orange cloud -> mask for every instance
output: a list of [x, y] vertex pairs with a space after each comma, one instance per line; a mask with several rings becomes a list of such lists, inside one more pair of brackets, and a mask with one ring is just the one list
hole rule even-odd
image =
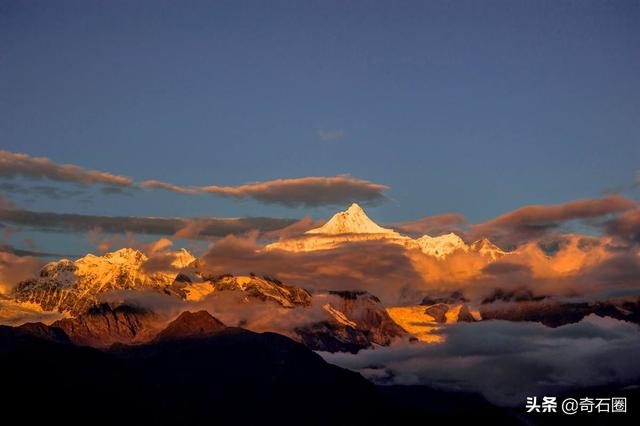
[[[200, 186], [183, 186], [156, 180], [149, 180], [139, 183], [134, 182], [131, 178], [101, 171], [87, 169], [71, 164], [59, 164], [45, 157], [34, 157], [27, 154], [11, 152], [0, 150], [0, 178], [27, 177], [33, 179], [48, 179], [53, 181], [83, 184], [99, 184], [106, 185], [105, 193], [124, 193], [121, 188], [151, 188], [186, 194], [200, 194], [205, 193], [240, 199], [251, 199], [268, 204], [279, 204], [292, 207], [299, 206], [339, 205], [355, 201], [366, 202], [380, 201], [384, 199], [384, 193], [388, 186], [355, 178], [345, 174], [331, 177], [306, 177], [286, 179], [278, 179], [235, 186], [220, 186], [216, 185]], [[63, 197], [65, 193], [51, 187], [36, 187], [28, 189], [53, 197]], [[20, 190], [19, 185], [9, 185], [15, 191]]]
[[636, 244], [640, 243], [640, 208], [639, 208], [625, 212], [618, 216], [607, 221], [604, 226], [605, 231], [610, 235], [622, 241], [629, 243]]
[[19, 176], [38, 179], [46, 178], [54, 181], [78, 183], [83, 184], [101, 184], [115, 186], [130, 186], [134, 183], [130, 178], [113, 174], [106, 172], [86, 169], [72, 164], [58, 164], [47, 158], [43, 157], [34, 157], [27, 154], [19, 153], [12, 153], [4, 150], [0, 150], [0, 177], [9, 178], [13, 178]]
[[34, 275], [40, 270], [43, 265], [43, 262], [36, 258], [31, 256], [19, 256], [13, 253], [5, 251], [0, 251], [0, 293], [9, 293], [17, 283]]
[[243, 199], [248, 198], [271, 204], [281, 204], [287, 206], [307, 206], [338, 205], [355, 201], [368, 202], [384, 200], [384, 191], [388, 189], [387, 185], [378, 184], [346, 175], [340, 175], [332, 177], [307, 177], [287, 179], [278, 179], [235, 186], [180, 186], [169, 183], [157, 181], [146, 181], [141, 183], [142, 187], [161, 189], [186, 194], [208, 193], [226, 197]]
[[266, 232], [260, 237], [263, 239], [281, 239], [292, 238], [300, 235], [309, 230], [323, 225], [326, 221], [320, 220], [314, 220], [309, 216], [305, 216], [300, 220], [292, 224], [281, 229]]
[[147, 180], [140, 184], [141, 187], [158, 189], [185, 194], [197, 194], [202, 192], [201, 188], [197, 187], [188, 187], [176, 185], [173, 184], [155, 180]]
[[462, 214], [456, 213], [449, 213], [445, 214], [424, 217], [414, 221], [396, 223], [389, 225], [399, 232], [416, 236], [420, 236], [425, 234], [430, 235], [439, 235], [452, 232], [460, 234], [463, 225], [466, 224], [466, 219]]
[[292, 224], [296, 220], [290, 219], [252, 217], [244, 218], [172, 218], [129, 216], [100, 216], [31, 211], [5, 207], [0, 197], [0, 222], [22, 227], [45, 231], [60, 232], [87, 232], [97, 228], [106, 233], [133, 233], [140, 234], [174, 236], [178, 238], [196, 239], [223, 236], [231, 234], [241, 234], [253, 230], [267, 232], [281, 229]]
[[310, 289], [337, 290], [344, 289], [369, 291], [391, 305], [405, 296], [412, 301], [415, 296], [402, 295], [403, 291], [410, 291], [423, 286], [422, 279], [415, 270], [403, 247], [394, 244], [366, 243], [355, 243], [330, 250], [323, 250], [311, 252], [289, 252], [281, 250], [264, 250], [256, 241], [258, 234], [255, 232], [244, 237], [228, 236], [213, 243], [206, 254], [202, 257], [203, 266], [208, 273], [215, 275], [229, 273], [244, 275], [253, 272], [260, 275], [275, 276], [288, 284]]
[[500, 216], [487, 222], [471, 225], [469, 234], [472, 239], [487, 237], [502, 245], [516, 245], [520, 243], [537, 239], [553, 230], [557, 229], [569, 221], [576, 220], [596, 219], [614, 213], [618, 213], [639, 207], [637, 201], [618, 195], [611, 195], [601, 198], [577, 200], [565, 203], [553, 205], [536, 205], [526, 206]]
[[[495, 260], [478, 252], [459, 250], [442, 259], [427, 255], [418, 249], [407, 249], [401, 245], [375, 241], [345, 244], [332, 249], [303, 252], [291, 252], [274, 249], [266, 250], [257, 243], [258, 232], [242, 237], [232, 236], [216, 241], [203, 257], [205, 270], [215, 275], [226, 273], [245, 274], [252, 272], [276, 277], [289, 284], [311, 289], [342, 289], [365, 290], [377, 295], [386, 305], [417, 304], [426, 295], [444, 295], [456, 291], [462, 291], [466, 297], [476, 302], [482, 300], [497, 288], [505, 289], [526, 288], [536, 295], [573, 296], [638, 288], [637, 283], [640, 278], [640, 257], [636, 254], [621, 253], [612, 246], [610, 238], [568, 234], [554, 237], [554, 241], [545, 243], [554, 246], [553, 252], [545, 251], [539, 242], [534, 241], [523, 244], [516, 250]], [[616, 273], [616, 267], [625, 269]]]
[[163, 237], [150, 242], [139, 241], [132, 232], [126, 232], [122, 234], [111, 234], [103, 235], [101, 228], [95, 228], [86, 233], [86, 241], [95, 246], [98, 252], [102, 253], [123, 248], [133, 248], [139, 250], [148, 256], [152, 256], [163, 251], [167, 248], [173, 245], [173, 242], [167, 238]]

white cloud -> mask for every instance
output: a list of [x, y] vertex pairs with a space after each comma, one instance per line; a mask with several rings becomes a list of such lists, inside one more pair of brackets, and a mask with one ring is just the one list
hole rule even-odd
[[320, 353], [328, 362], [357, 371], [375, 382], [391, 384], [420, 384], [442, 389], [480, 392], [494, 404], [520, 406], [528, 395], [555, 395], [559, 393], [594, 386], [637, 384], [640, 377], [640, 365], [636, 362], [640, 351], [640, 326], [630, 323], [591, 315], [580, 322], [556, 328], [549, 328], [537, 323], [521, 323], [501, 321], [489, 321], [455, 324], [445, 330], [446, 340], [443, 344], [401, 343], [392, 346], [362, 351], [356, 355]]

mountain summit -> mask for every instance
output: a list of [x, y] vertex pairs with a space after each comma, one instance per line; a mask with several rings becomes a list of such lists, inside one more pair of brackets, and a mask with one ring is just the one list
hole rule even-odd
[[139, 251], [131, 248], [124, 248], [101, 256], [89, 254], [75, 261], [67, 259], [51, 262], [43, 267], [38, 277], [33, 277], [19, 283], [13, 291], [13, 296], [17, 302], [30, 302], [41, 306], [46, 311], [68, 312], [74, 315], [78, 315], [99, 301], [99, 295], [107, 291], [130, 290], [151, 290], [162, 291], [174, 282], [178, 272], [196, 259], [187, 250], [168, 251], [163, 253], [170, 261], [170, 265], [166, 266], [166, 270], [147, 268], [149, 258]]
[[304, 252], [331, 249], [350, 243], [354, 243], [374, 241], [400, 245], [410, 250], [417, 249], [430, 256], [443, 260], [455, 252], [476, 253], [492, 261], [502, 256], [506, 253], [486, 239], [480, 240], [468, 245], [459, 235], [452, 233], [432, 237], [427, 235], [414, 239], [388, 228], [381, 227], [369, 218], [365, 212], [357, 203], [353, 203], [347, 210], [336, 213], [322, 226], [307, 231], [303, 234], [296, 237], [286, 238], [267, 245], [264, 249], [269, 250], [274, 249], [295, 252]]
[[442, 259], [457, 250], [468, 251], [468, 247], [462, 239], [454, 233], [450, 233], [434, 237], [428, 235], [424, 235], [416, 240], [415, 240], [423, 253]]
[[353, 203], [346, 211], [336, 213], [330, 220], [321, 227], [309, 230], [304, 234], [328, 234], [332, 235], [339, 234], [397, 234], [394, 230], [381, 227], [369, 218], [361, 207], [357, 203]]
[[319, 250], [331, 249], [349, 242], [361, 242], [383, 240], [403, 244], [408, 238], [391, 229], [381, 227], [371, 220], [358, 204], [354, 203], [346, 210], [337, 213], [321, 227], [309, 230], [297, 237], [284, 239], [267, 245], [266, 250], [276, 249], [297, 252], [305, 252]]

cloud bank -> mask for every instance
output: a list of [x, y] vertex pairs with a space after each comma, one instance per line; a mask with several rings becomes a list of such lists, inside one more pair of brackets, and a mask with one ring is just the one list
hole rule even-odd
[[384, 200], [384, 191], [388, 189], [387, 185], [378, 184], [346, 175], [340, 175], [332, 177], [308, 177], [289, 179], [278, 179], [235, 186], [190, 186], [186, 187], [158, 181], [146, 181], [141, 183], [141, 187], [160, 189], [185, 194], [193, 194], [204, 193], [240, 199], [252, 199], [269, 204], [280, 204], [290, 207], [304, 206], [308, 207], [341, 205], [356, 201], [368, 203]]
[[0, 294], [10, 292], [17, 283], [33, 276], [38, 273], [43, 265], [43, 261], [31, 256], [21, 256], [8, 251], [0, 251]]
[[[304, 206], [308, 207], [341, 205], [356, 201], [366, 203], [378, 202], [385, 199], [384, 193], [388, 186], [345, 175], [326, 177], [307, 177], [283, 179], [277, 179], [234, 186], [207, 185], [195, 186], [183, 186], [157, 180], [148, 180], [138, 183], [134, 182], [131, 178], [103, 171], [91, 170], [70, 164], [59, 164], [45, 157], [36, 157], [21, 153], [16, 153], [0, 150], [0, 178], [8, 179], [23, 177], [35, 180], [45, 179], [56, 182], [84, 185], [101, 184], [103, 193], [126, 193], [122, 189], [157, 189], [190, 195], [207, 194], [238, 199], [249, 199], [268, 204], [278, 204], [290, 207]], [[33, 188], [28, 188], [28, 192], [48, 196], [54, 199], [64, 197], [69, 191], [41, 185]], [[3, 190], [16, 192], [20, 190], [20, 185], [5, 182]]]
[[442, 344], [404, 343], [362, 351], [355, 355], [343, 353], [320, 353], [328, 362], [360, 372], [366, 377], [378, 383], [412, 385], [419, 384], [454, 391], [473, 391], [481, 393], [492, 403], [509, 406], [522, 406], [527, 396], [553, 395], [594, 386], [611, 386], [620, 387], [637, 384], [640, 379], [640, 365], [632, 354], [640, 354], [640, 327], [636, 324], [590, 315], [580, 322], [556, 328], [549, 328], [537, 323], [522, 323], [502, 321], [486, 321], [475, 323], [458, 323], [442, 329], [445, 340]]
[[579, 220], [592, 220], [599, 219], [611, 214], [619, 213], [638, 208], [638, 203], [630, 198], [618, 195], [611, 195], [600, 198], [577, 200], [555, 205], [529, 205], [504, 214], [486, 222], [470, 226], [469, 238], [474, 239], [486, 237], [501, 245], [512, 246], [537, 239], [554, 230], [559, 230], [570, 221]]
[[439, 215], [428, 216], [412, 221], [395, 223], [388, 226], [399, 232], [415, 236], [430, 235], [435, 236], [452, 232], [459, 234], [464, 234], [463, 226], [467, 223], [465, 218], [462, 214], [456, 213], [447, 213]]
[[499, 288], [506, 291], [525, 288], [537, 296], [551, 296], [570, 297], [595, 293], [613, 293], [623, 290], [638, 290], [637, 284], [640, 280], [640, 255], [616, 249], [609, 237], [594, 237], [579, 235], [557, 236], [554, 242], [554, 252], [549, 254], [537, 240], [523, 245], [518, 250], [495, 260], [474, 251], [455, 251], [443, 260], [427, 255], [418, 249], [406, 249], [402, 246], [381, 241], [353, 242], [331, 249], [306, 252], [292, 252], [274, 249], [267, 250], [258, 242], [256, 232], [248, 235], [227, 237], [213, 242], [203, 257], [203, 267], [212, 274], [247, 274], [251, 272], [273, 276], [291, 285], [314, 289], [339, 289], [366, 290], [376, 295], [388, 306], [418, 304], [424, 296], [443, 296], [459, 290], [474, 303], [478, 303]]
[[6, 223], [18, 226], [23, 226], [42, 231], [65, 232], [85, 232], [97, 230], [107, 233], [128, 233], [173, 236], [177, 238], [194, 239], [212, 237], [220, 237], [232, 234], [240, 234], [255, 230], [262, 232], [276, 231], [290, 225], [296, 220], [275, 218], [169, 218], [126, 216], [100, 216], [30, 211], [26, 210], [9, 208], [0, 208], [0, 221]]
[[[202, 257], [202, 267], [209, 273], [216, 275], [227, 273], [243, 275], [253, 272], [260, 275], [274, 276], [288, 284], [310, 289], [331, 290], [363, 290], [371, 292], [388, 304], [396, 303], [400, 298], [404, 297], [403, 292], [420, 287], [423, 281], [413, 266], [411, 260], [402, 247], [396, 245], [371, 242], [355, 243], [329, 250], [322, 250], [311, 252], [288, 252], [280, 250], [265, 250], [257, 241], [257, 233], [244, 236], [229, 236], [214, 242]], [[408, 299], [414, 301], [415, 295]]]
[[604, 223], [603, 227], [606, 233], [627, 244], [640, 244], [640, 208], [635, 208], [637, 209], [627, 211], [616, 217], [610, 219]]
[[19, 176], [35, 179], [47, 179], [62, 182], [70, 182], [84, 184], [102, 184], [112, 186], [130, 186], [134, 183], [130, 178], [113, 174], [108, 172], [84, 169], [82, 167], [70, 164], [58, 164], [47, 158], [43, 157], [34, 157], [27, 154], [19, 153], [12, 153], [4, 150], [0, 150], [0, 177], [7, 178], [13, 178]]

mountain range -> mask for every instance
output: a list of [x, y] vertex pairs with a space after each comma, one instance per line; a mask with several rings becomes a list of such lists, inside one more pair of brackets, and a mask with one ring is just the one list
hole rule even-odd
[[[161, 265], [157, 265], [141, 252], [130, 248], [125, 248], [100, 256], [89, 254], [77, 260], [62, 259], [45, 265], [38, 276], [19, 283], [12, 294], [16, 301], [39, 304], [45, 311], [67, 312], [73, 315], [78, 315], [99, 301], [101, 294], [109, 291], [126, 290], [140, 290], [174, 294], [186, 300], [200, 300], [214, 291], [235, 288], [254, 294], [261, 293], [263, 297], [273, 299], [288, 307], [305, 303], [308, 298], [303, 291], [284, 285], [275, 286], [257, 277], [212, 277], [202, 270], [200, 261], [185, 249], [163, 252]], [[375, 224], [357, 204], [353, 204], [346, 211], [337, 213], [325, 225], [305, 232], [302, 236], [291, 239], [284, 239], [266, 246], [264, 250], [310, 251], [327, 249], [354, 242], [373, 241], [402, 245], [408, 249], [417, 249], [433, 258], [443, 259], [455, 252], [475, 252], [493, 261], [507, 254], [485, 238], [468, 245], [456, 234], [447, 234], [435, 237], [424, 235], [416, 240]]]
[[[48, 323], [28, 322], [14, 327], [0, 326], [0, 364], [11, 366], [3, 376], [3, 385], [13, 390], [4, 402], [16, 412], [30, 413], [30, 419], [45, 422], [64, 407], [72, 424], [97, 418], [111, 424], [121, 421], [166, 424], [210, 424], [214, 422], [246, 424], [411, 424], [419, 422], [455, 422], [484, 421], [501, 424], [519, 423], [521, 412], [495, 407], [475, 393], [445, 391], [424, 386], [373, 384], [357, 373], [326, 363], [329, 355], [347, 358], [361, 352], [375, 360], [365, 368], [386, 377], [389, 370], [384, 362], [387, 354], [419, 347], [419, 340], [432, 349], [445, 342], [446, 334], [441, 331], [452, 324], [492, 320], [540, 322], [550, 328], [575, 323], [592, 314], [640, 324], [640, 299], [621, 297], [595, 301], [569, 301], [515, 286], [510, 290], [497, 288], [481, 300], [470, 300], [462, 289], [429, 293], [407, 305], [387, 306], [372, 292], [344, 287], [336, 289], [304, 288], [265, 274], [210, 274], [206, 257], [198, 258], [184, 249], [146, 254], [128, 247], [102, 255], [89, 254], [76, 260], [63, 259], [46, 264], [37, 276], [21, 281], [10, 294], [0, 296], [0, 312], [7, 305], [19, 313], [39, 309]], [[356, 203], [321, 226], [292, 238], [284, 238], [255, 250], [259, 253], [319, 254], [332, 249], [374, 243], [427, 257], [436, 265], [469, 255], [484, 265], [498, 264], [518, 252], [505, 252], [485, 238], [468, 244], [456, 233], [413, 238], [375, 224]], [[633, 395], [633, 391], [614, 389], [615, 395]]]
[[[45, 265], [38, 276], [20, 282], [9, 296], [16, 306], [34, 307], [45, 312], [58, 312], [66, 317], [53, 324], [66, 332], [74, 343], [106, 348], [114, 344], [145, 344], [176, 315], [193, 306], [216, 310], [226, 324], [262, 331], [276, 331], [304, 344], [312, 350], [354, 352], [379, 345], [387, 346], [397, 339], [414, 338], [428, 342], [438, 342], [441, 338], [437, 331], [448, 323], [489, 319], [506, 319], [520, 321], [540, 321], [552, 327], [576, 321], [592, 313], [638, 323], [638, 302], [625, 299], [576, 304], [556, 300], [550, 297], [523, 297], [497, 289], [494, 297], [472, 305], [461, 290], [448, 295], [428, 296], [412, 305], [384, 306], [376, 296], [365, 291], [308, 289], [286, 284], [273, 277], [255, 275], [209, 274], [202, 260], [183, 249], [163, 252], [151, 258], [130, 247], [98, 256], [89, 254], [76, 260], [63, 259]], [[360, 206], [353, 204], [345, 211], [339, 212], [323, 225], [294, 238], [285, 238], [259, 249], [266, 251], [320, 251], [360, 242], [374, 241], [418, 251], [440, 263], [456, 253], [480, 255], [487, 264], [511, 255], [484, 238], [469, 244], [453, 233], [432, 237], [427, 235], [414, 239], [378, 225], [369, 218]], [[104, 300], [115, 294], [166, 297], [173, 306], [169, 311], [141, 306], [126, 300]]]
[[[45, 265], [38, 276], [19, 283], [10, 296], [19, 304], [36, 306], [46, 312], [56, 311], [70, 317], [61, 321], [67, 331], [79, 342], [101, 346], [116, 343], [131, 343], [143, 341], [149, 332], [168, 319], [156, 313], [142, 312], [132, 305], [122, 308], [101, 303], [105, 294], [123, 291], [158, 294], [190, 302], [197, 302], [230, 293], [238, 294], [243, 304], [272, 303], [281, 308], [304, 310], [312, 320], [281, 331], [313, 349], [335, 351], [354, 351], [374, 345], [389, 345], [393, 339], [407, 335], [406, 331], [396, 323], [375, 296], [361, 291], [310, 291], [299, 287], [287, 285], [272, 277], [255, 275], [235, 276], [228, 274], [210, 276], [202, 266], [202, 262], [184, 249], [162, 252], [161, 262], [129, 247], [99, 256], [89, 254], [76, 260], [63, 259]], [[345, 211], [337, 213], [324, 226], [307, 231], [303, 236], [306, 246], [320, 249], [356, 241], [377, 240], [420, 250], [437, 258], [443, 258], [455, 251], [477, 250], [482, 253], [503, 253], [489, 243], [466, 245], [462, 239], [452, 234], [436, 237], [424, 236], [415, 240], [375, 224], [356, 203]], [[265, 251], [290, 247], [290, 239], [266, 246]], [[243, 325], [243, 318], [231, 318], [236, 324]]]

